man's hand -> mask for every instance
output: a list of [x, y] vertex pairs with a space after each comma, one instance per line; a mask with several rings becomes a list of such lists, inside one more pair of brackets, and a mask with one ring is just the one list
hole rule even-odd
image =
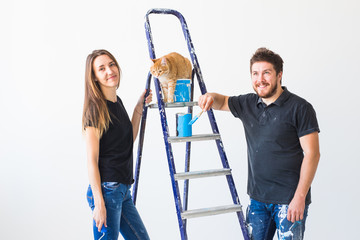
[[200, 96], [198, 102], [199, 106], [203, 111], [207, 111], [210, 110], [214, 102], [214, 98], [209, 94], [207, 93], [205, 94]]
[[207, 111], [211, 109], [212, 108], [216, 110], [229, 111], [230, 111], [228, 104], [228, 98], [230, 97], [216, 93], [207, 93], [199, 97], [198, 103], [200, 108], [202, 108], [203, 111]]
[[289, 221], [293, 222], [302, 220], [304, 216], [305, 204], [305, 198], [298, 197], [294, 196], [294, 197], [290, 203], [288, 208], [287, 219]]

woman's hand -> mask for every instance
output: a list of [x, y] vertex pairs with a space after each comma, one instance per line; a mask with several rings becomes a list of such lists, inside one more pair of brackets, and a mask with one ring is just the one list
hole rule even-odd
[[107, 227], [106, 216], [106, 209], [104, 204], [98, 204], [101, 206], [97, 206], [95, 205], [93, 213], [93, 218], [95, 222], [96, 226], [97, 227], [99, 232], [101, 232], [101, 229], [103, 225], [106, 227]]
[[[152, 91], [150, 88], [149, 92], [150, 90], [149, 94], [145, 100], [146, 105], [147, 104], [151, 102], [152, 100]], [[144, 98], [146, 91], [147, 90], [145, 90], [142, 96], [142, 98]]]
[[[145, 95], [147, 90], [145, 88], [145, 90], [141, 95], [134, 109], [131, 122], [132, 122], [133, 130], [133, 140], [134, 142], [136, 138], [138, 133], [139, 127], [139, 125], [143, 111], [143, 104]], [[152, 92], [150, 88], [149, 91], [149, 95], [146, 97], [145, 102], [146, 104], [151, 102], [152, 100]]]
[[[147, 90], [145, 89], [143, 93], [141, 95], [139, 99], [135, 108], [135, 110], [138, 114], [142, 115], [143, 105], [143, 101]], [[149, 93], [150, 94], [146, 97], [145, 102], [147, 104], [151, 102], [152, 100], [152, 91], [150, 88]]]

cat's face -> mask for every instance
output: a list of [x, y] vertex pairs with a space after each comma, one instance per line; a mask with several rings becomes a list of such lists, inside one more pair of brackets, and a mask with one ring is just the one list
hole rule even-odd
[[151, 74], [156, 77], [158, 78], [162, 76], [166, 76], [169, 71], [169, 68], [166, 62], [166, 59], [164, 58], [160, 58], [162, 59], [157, 59], [153, 60], [152, 58], [153, 64], [150, 69]]

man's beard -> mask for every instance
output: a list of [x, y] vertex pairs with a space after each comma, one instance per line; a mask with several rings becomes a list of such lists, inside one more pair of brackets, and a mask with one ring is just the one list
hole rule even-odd
[[257, 90], [256, 86], [254, 87], [253, 88], [255, 92], [256, 92], [259, 97], [267, 99], [265, 98], [269, 98], [275, 95], [277, 91], [278, 84], [276, 81], [276, 83], [270, 90], [267, 94], [260, 95], [258, 91]]

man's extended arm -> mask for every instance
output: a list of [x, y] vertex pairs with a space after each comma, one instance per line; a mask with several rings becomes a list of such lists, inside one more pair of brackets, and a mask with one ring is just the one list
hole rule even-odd
[[198, 103], [201, 109], [205, 111], [207, 111], [211, 108], [216, 109], [214, 110], [230, 111], [228, 104], [228, 101], [229, 97], [227, 96], [216, 93], [207, 93], [199, 97], [199, 99]]

